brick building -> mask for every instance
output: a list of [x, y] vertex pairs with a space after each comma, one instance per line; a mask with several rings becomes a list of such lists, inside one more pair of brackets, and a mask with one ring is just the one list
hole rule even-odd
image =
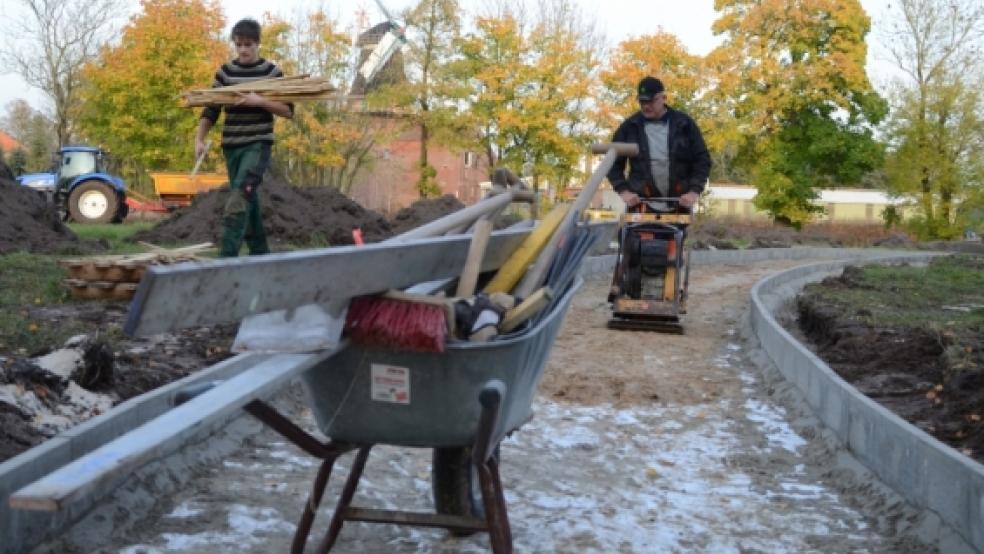
[[[354, 180], [350, 196], [365, 207], [386, 213], [392, 213], [420, 199], [416, 187], [419, 176], [418, 166], [420, 158], [421, 128], [406, 125], [398, 112], [370, 114], [382, 128], [382, 138], [371, 151], [371, 162]], [[428, 144], [428, 162], [437, 171], [436, 180], [443, 194], [452, 194], [467, 205], [473, 203], [481, 197], [481, 183], [489, 181], [489, 173], [487, 159], [472, 152], [456, 151], [430, 140]], [[398, 48], [382, 64], [382, 68], [367, 82], [358, 71], [350, 89], [350, 109], [358, 109], [366, 94], [383, 85], [397, 86], [407, 81], [402, 54]], [[388, 23], [381, 23], [360, 34], [357, 43], [360, 53], [360, 68], [365, 64], [390, 27]]]

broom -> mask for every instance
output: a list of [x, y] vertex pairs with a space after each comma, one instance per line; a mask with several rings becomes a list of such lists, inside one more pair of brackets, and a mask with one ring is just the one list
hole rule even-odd
[[[357, 343], [394, 350], [439, 353], [444, 352], [447, 334], [453, 335], [455, 318], [452, 299], [426, 295], [419, 295], [398, 291], [390, 291], [382, 295], [353, 298], [348, 309], [344, 331], [350, 339]], [[474, 291], [481, 263], [493, 224], [487, 220], [479, 220], [476, 224], [458, 287], [459, 295], [470, 296]]]

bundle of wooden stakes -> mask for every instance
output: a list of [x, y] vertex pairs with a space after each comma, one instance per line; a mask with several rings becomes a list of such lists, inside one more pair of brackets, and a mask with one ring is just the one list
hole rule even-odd
[[210, 105], [234, 105], [242, 100], [241, 94], [246, 94], [254, 92], [270, 100], [291, 103], [307, 101], [328, 99], [334, 97], [335, 87], [325, 78], [306, 75], [259, 80], [217, 88], [201, 89], [187, 91], [182, 94], [185, 107], [194, 107]]
[[200, 259], [199, 255], [215, 248], [211, 243], [205, 243], [173, 249], [162, 248], [148, 243], [140, 243], [152, 251], [148, 253], [120, 255], [112, 255], [76, 258], [60, 260], [59, 264], [68, 272], [69, 277], [62, 282], [70, 291], [73, 298], [82, 299], [102, 299], [128, 300], [132, 298], [148, 265], [164, 265]]

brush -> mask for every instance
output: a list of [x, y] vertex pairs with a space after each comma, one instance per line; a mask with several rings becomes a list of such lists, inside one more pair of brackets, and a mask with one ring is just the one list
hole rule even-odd
[[448, 298], [413, 294], [400, 291], [389, 291], [381, 295], [356, 297], [352, 299], [347, 312], [344, 330], [346, 335], [356, 343], [394, 350], [439, 353], [445, 351], [446, 337], [454, 332], [453, 300]]
[[[393, 350], [425, 352], [444, 352], [447, 336], [454, 334], [454, 300], [442, 297], [411, 294], [399, 291], [390, 291], [382, 295], [353, 298], [346, 317], [345, 332], [355, 342]], [[458, 293], [470, 296], [474, 292], [492, 225], [490, 221], [482, 219], [477, 222], [458, 286]]]

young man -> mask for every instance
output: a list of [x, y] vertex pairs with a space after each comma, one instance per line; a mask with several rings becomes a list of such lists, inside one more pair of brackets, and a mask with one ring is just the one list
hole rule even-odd
[[[230, 186], [229, 196], [225, 203], [223, 218], [224, 230], [220, 248], [220, 257], [237, 257], [244, 238], [251, 255], [268, 253], [269, 249], [262, 222], [257, 190], [269, 163], [271, 147], [274, 139], [274, 115], [290, 119], [293, 115], [293, 105], [267, 99], [255, 93], [239, 93], [240, 99], [234, 106], [210, 106], [203, 109], [195, 140], [195, 157], [201, 157], [206, 150], [205, 137], [218, 119], [222, 110], [226, 113], [221, 142], [228, 173]], [[261, 30], [259, 23], [251, 19], [244, 19], [233, 25], [230, 38], [235, 45], [237, 58], [225, 64], [216, 72], [213, 87], [228, 86], [256, 80], [282, 77], [283, 73], [276, 65], [258, 56]]]
[[[641, 198], [667, 197], [678, 198], [681, 207], [689, 210], [696, 202], [709, 177], [711, 160], [699, 127], [690, 116], [667, 105], [664, 87], [661, 81], [653, 77], [645, 77], [638, 83], [637, 94], [640, 110], [625, 120], [614, 133], [613, 142], [626, 142], [639, 144], [639, 155], [632, 159], [619, 156], [608, 174], [608, 178], [614, 190], [620, 195], [629, 210], [637, 209]], [[652, 206], [662, 211], [667, 205]], [[625, 170], [627, 160], [630, 167], [626, 177]]]

